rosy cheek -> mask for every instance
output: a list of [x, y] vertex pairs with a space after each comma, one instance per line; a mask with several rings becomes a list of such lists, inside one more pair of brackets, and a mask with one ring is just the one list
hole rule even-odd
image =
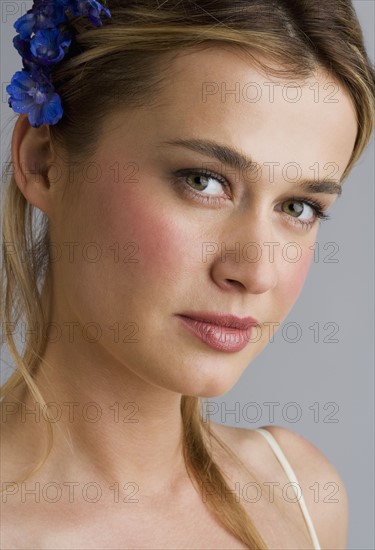
[[135, 240], [139, 245], [139, 251], [138, 255], [140, 268], [146, 271], [146, 277], [156, 280], [164, 276], [170, 277], [183, 269], [182, 264], [187, 259], [186, 238], [183, 225], [174, 224], [169, 218], [161, 213], [153, 211], [146, 207], [137, 211], [137, 228], [134, 233]]
[[171, 214], [171, 208], [151, 198], [147, 194], [143, 197], [141, 192], [128, 191], [125, 196], [110, 202], [107, 211], [111, 213], [106, 232], [107, 238], [125, 245], [129, 243], [135, 243], [127, 250], [134, 250], [134, 256], [138, 261], [131, 264], [131, 270], [142, 278], [152, 281], [156, 281], [166, 277], [176, 279], [184, 272], [184, 266], [193, 258], [196, 240], [190, 235], [189, 224], [181, 216], [173, 218]]
[[289, 307], [291, 307], [297, 299], [302, 289], [310, 267], [313, 255], [313, 251], [308, 247], [304, 247], [300, 258], [296, 262], [284, 261], [280, 276], [279, 283], [285, 300], [289, 301]]

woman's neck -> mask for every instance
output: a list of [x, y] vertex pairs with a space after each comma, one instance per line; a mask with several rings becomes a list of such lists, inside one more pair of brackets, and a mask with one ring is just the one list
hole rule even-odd
[[[182, 479], [187, 479], [182, 450], [182, 437], [183, 433], [180, 406], [181, 396], [141, 380], [135, 374], [109, 358], [88, 356], [84, 353], [70, 355], [68, 350], [77, 352], [77, 347], [59, 345], [46, 349], [43, 363], [39, 365], [34, 380], [48, 406], [36, 402], [24, 385], [11, 393], [1, 402], [2, 413], [3, 440], [8, 435], [13, 442], [12, 446], [19, 456], [28, 457], [26, 472], [41, 458], [47, 436], [46, 427], [48, 417], [54, 430], [53, 449], [43, 468], [32, 479], [62, 481], [82, 479], [91, 482], [123, 485], [132, 482], [139, 491], [146, 496], [161, 493], [173, 488]], [[14, 470], [14, 478], [20, 475]]]

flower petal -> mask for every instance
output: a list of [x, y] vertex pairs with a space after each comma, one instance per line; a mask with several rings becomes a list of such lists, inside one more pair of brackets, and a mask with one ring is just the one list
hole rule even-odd
[[22, 39], [28, 39], [31, 35], [34, 29], [35, 21], [36, 21], [35, 14], [33, 10], [29, 10], [26, 14], [17, 19], [13, 25], [16, 30], [21, 36]]
[[45, 121], [45, 123], [52, 124], [56, 124], [61, 118], [63, 114], [63, 111], [61, 103], [60, 97], [57, 93], [53, 93], [49, 98], [47, 102], [43, 106], [43, 118]]
[[16, 100], [12, 101], [10, 106], [15, 112], [22, 113], [22, 114], [27, 113], [32, 109], [34, 104], [33, 99], [31, 96], [27, 96], [30, 98], [27, 100], [21, 100], [23, 101]]
[[37, 105], [32, 108], [29, 113], [28, 118], [29, 121], [32, 127], [38, 127], [43, 124], [43, 122], [41, 118], [42, 109], [41, 105]]

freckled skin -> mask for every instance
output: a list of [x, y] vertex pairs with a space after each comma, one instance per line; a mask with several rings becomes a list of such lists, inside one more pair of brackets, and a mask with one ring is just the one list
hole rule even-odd
[[[69, 193], [60, 210], [61, 222], [69, 211], [70, 226], [57, 222], [52, 241], [100, 242], [104, 255], [97, 264], [78, 260], [73, 265], [63, 261], [54, 266], [56, 281], [64, 282], [64, 295], [56, 298], [60, 303], [57, 310], [66, 317], [85, 323], [96, 320], [104, 327], [100, 345], [85, 350], [94, 361], [108, 361], [108, 356], [116, 359], [113, 368], [174, 392], [192, 395], [211, 396], [224, 393], [234, 385], [246, 367], [268, 342], [269, 330], [262, 326], [262, 339], [237, 353], [229, 354], [211, 349], [185, 330], [173, 315], [189, 310], [204, 310], [254, 316], [259, 322], [282, 322], [298, 297], [310, 266], [319, 223], [307, 231], [287, 222], [288, 214], [275, 210], [275, 206], [296, 194], [298, 184], [284, 179], [282, 168], [289, 162], [297, 162], [304, 177], [313, 179], [311, 166], [318, 162], [321, 168], [333, 161], [339, 168], [335, 178], [340, 178], [349, 160], [357, 132], [353, 105], [340, 88], [338, 104], [314, 102], [314, 95], [306, 88], [300, 102], [290, 103], [275, 91], [275, 101], [271, 103], [264, 82], [269, 80], [231, 52], [213, 50], [193, 53], [173, 62], [170, 73], [173, 77], [162, 95], [159, 107], [146, 107], [130, 113], [120, 108], [106, 121], [98, 151], [93, 158], [102, 168], [102, 178], [96, 183], [76, 182], [81, 186], [80, 201], [73, 210]], [[272, 182], [266, 168], [258, 181], [249, 183], [237, 173], [235, 194], [220, 206], [205, 205], [185, 195], [171, 184], [170, 172], [177, 169], [207, 167], [230, 179], [234, 169], [222, 167], [219, 162], [183, 148], [163, 149], [157, 146], [162, 140], [196, 136], [235, 146], [261, 163], [278, 162]], [[238, 242], [241, 249], [249, 242], [277, 242], [274, 262], [270, 262], [267, 247], [258, 262], [238, 261], [229, 253], [222, 262], [220, 251], [202, 262], [202, 246], [206, 242], [224, 243], [228, 251]], [[223, 102], [220, 94], [201, 100], [202, 83], [208, 81], [234, 83], [258, 82], [264, 92], [260, 102], [234, 101], [229, 94]], [[116, 322], [121, 326], [136, 322], [138, 343], [113, 342], [113, 331], [107, 329]], [[284, 258], [281, 250], [290, 242], [297, 243], [303, 254], [296, 263]], [[121, 246], [129, 241], [137, 244], [136, 263], [125, 263], [126, 251]], [[137, 166], [136, 183], [125, 181], [129, 161]], [[120, 261], [115, 262], [110, 246], [120, 243]], [[120, 169], [120, 182], [115, 182], [111, 168], [117, 162]], [[307, 83], [318, 81], [322, 89], [328, 78], [320, 74]], [[333, 204], [336, 195], [321, 195], [327, 207]], [[213, 194], [226, 197], [218, 183]], [[296, 251], [290, 247], [289, 254], [293, 259]], [[329, 175], [320, 168], [320, 178]]]

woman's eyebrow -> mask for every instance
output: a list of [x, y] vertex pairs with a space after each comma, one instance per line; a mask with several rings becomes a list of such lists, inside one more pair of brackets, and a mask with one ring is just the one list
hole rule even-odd
[[[215, 158], [223, 164], [227, 165], [239, 171], [249, 171], [256, 166], [261, 164], [240, 152], [235, 148], [215, 142], [211, 140], [205, 140], [196, 138], [186, 139], [178, 139], [162, 141], [160, 145], [170, 145], [181, 146], [210, 157]], [[342, 193], [342, 187], [339, 182], [335, 180], [325, 179], [320, 181], [316, 180], [302, 179], [299, 183], [299, 187], [303, 190], [312, 193], [318, 193], [337, 194], [339, 197]]]

